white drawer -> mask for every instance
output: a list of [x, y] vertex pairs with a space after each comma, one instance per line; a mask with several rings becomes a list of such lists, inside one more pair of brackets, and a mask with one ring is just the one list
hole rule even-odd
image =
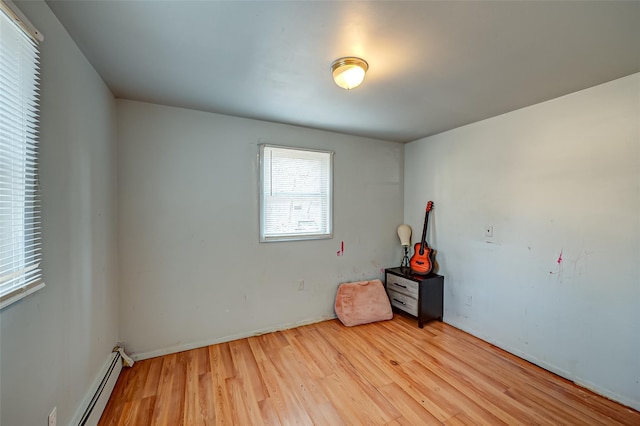
[[387, 292], [389, 296], [390, 301], [393, 306], [402, 310], [414, 316], [418, 316], [418, 304], [417, 299], [408, 296], [390, 289], [388, 289]]
[[418, 293], [419, 283], [408, 279], [391, 274], [387, 273], [386, 276], [386, 286], [388, 290], [392, 290], [412, 297], [418, 300]]

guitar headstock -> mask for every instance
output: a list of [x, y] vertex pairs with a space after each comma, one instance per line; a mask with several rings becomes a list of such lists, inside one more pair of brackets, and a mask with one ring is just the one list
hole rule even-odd
[[428, 201], [426, 208], [426, 212], [430, 212], [431, 211], [433, 207], [433, 203], [432, 201]]

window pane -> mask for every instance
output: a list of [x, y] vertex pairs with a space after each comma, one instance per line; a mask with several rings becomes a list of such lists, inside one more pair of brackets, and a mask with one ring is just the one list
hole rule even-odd
[[40, 267], [40, 230], [37, 164], [38, 91], [38, 49], [35, 43], [13, 19], [11, 15], [0, 4], [0, 309], [42, 287]]
[[270, 146], [261, 146], [261, 207], [260, 211], [261, 241], [275, 241], [300, 239], [331, 238], [331, 188], [332, 152], [307, 150]]

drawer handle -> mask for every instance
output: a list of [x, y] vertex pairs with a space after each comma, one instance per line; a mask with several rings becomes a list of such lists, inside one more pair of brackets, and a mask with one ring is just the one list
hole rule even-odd
[[393, 284], [396, 286], [406, 289], [407, 287], [407, 286], [399, 284], [395, 282]]
[[397, 302], [403, 304], [401, 305], [406, 305], [406, 303], [402, 301], [395, 298], [393, 300]]

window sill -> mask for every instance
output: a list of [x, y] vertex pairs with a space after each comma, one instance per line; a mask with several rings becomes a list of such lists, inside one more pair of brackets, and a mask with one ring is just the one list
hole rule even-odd
[[1, 297], [0, 300], [0, 310], [1, 310], [8, 306], [45, 287], [45, 283], [41, 282], [36, 285], [32, 287], [24, 287], [14, 290], [13, 292]]

